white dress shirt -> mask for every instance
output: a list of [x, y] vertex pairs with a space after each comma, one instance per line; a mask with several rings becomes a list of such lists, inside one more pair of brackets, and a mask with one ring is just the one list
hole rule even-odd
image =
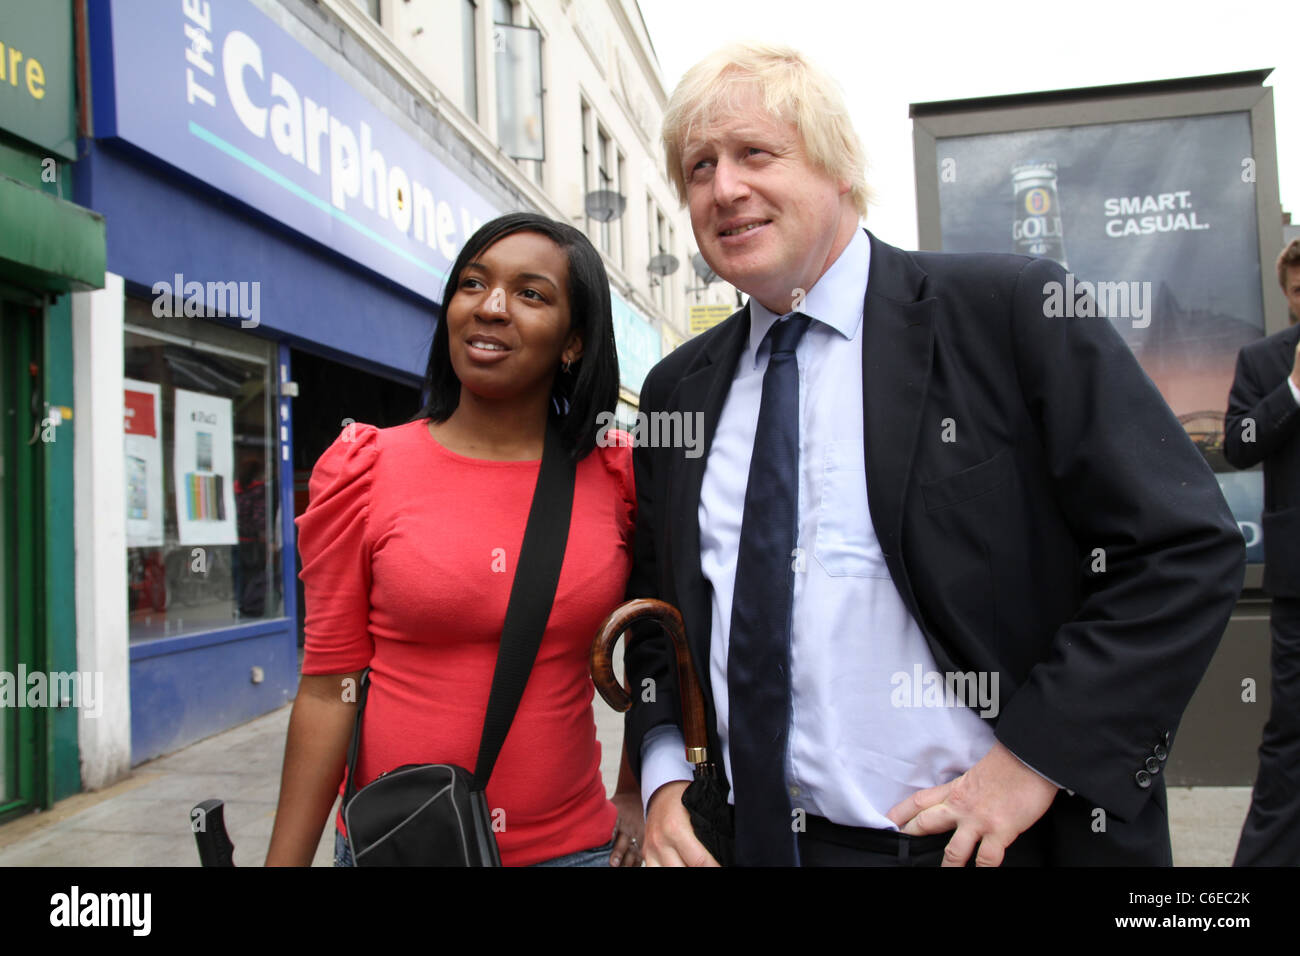
[[[870, 242], [862, 229], [809, 292], [798, 310], [814, 319], [796, 349], [800, 388], [799, 493], [791, 642], [791, 719], [785, 773], [793, 807], [847, 826], [898, 829], [884, 814], [911, 793], [955, 779], [985, 755], [995, 743], [992, 724], [965, 706], [898, 706], [897, 676], [934, 672], [935, 663], [926, 641], [891, 581], [870, 517], [865, 476], [862, 411], [862, 309], [869, 271]], [[727, 653], [743, 506], [769, 349], [764, 335], [779, 318], [751, 297], [749, 343], [742, 354], [721, 415], [706, 465], [698, 510], [702, 571], [711, 586], [712, 624], [709, 671], [725, 770], [731, 779]], [[663, 724], [644, 736], [641, 790], [645, 803], [664, 782], [692, 779], [679, 729]]]

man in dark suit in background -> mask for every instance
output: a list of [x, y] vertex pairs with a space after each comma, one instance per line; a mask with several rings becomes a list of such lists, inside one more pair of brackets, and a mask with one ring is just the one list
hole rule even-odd
[[1292, 326], [1241, 349], [1225, 422], [1224, 455], [1238, 469], [1264, 462], [1264, 508], [1262, 518], [1265, 555], [1264, 588], [1270, 595], [1272, 703], [1259, 752], [1259, 766], [1250, 809], [1241, 834], [1233, 865], [1300, 865], [1300, 323], [1300, 238], [1289, 243], [1277, 260], [1277, 273], [1289, 306]]
[[[923, 865], [1171, 862], [1162, 770], [1179, 720], [1219, 641], [1243, 579], [1243, 542], [1209, 468], [1106, 318], [1049, 318], [1048, 297], [1059, 294], [1066, 274], [1054, 261], [1011, 256], [904, 253], [859, 228], [868, 203], [861, 148], [835, 86], [792, 49], [749, 46], [724, 49], [686, 73], [663, 120], [669, 173], [689, 207], [698, 248], [716, 273], [751, 296], [745, 309], [669, 354], [646, 377], [641, 411], [700, 416], [705, 449], [635, 448], [638, 524], [630, 597], [658, 597], [680, 607], [706, 708], [710, 756], [721, 763], [733, 799], [737, 863], [767, 865]], [[648, 804], [645, 856], [650, 864], [710, 864], [680, 801], [691, 771], [683, 756], [676, 679], [666, 641], [631, 639], [625, 656], [632, 686], [643, 689], [627, 719], [627, 746]]]

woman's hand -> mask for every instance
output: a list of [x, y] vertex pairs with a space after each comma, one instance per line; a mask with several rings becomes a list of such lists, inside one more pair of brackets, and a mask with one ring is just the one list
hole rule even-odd
[[639, 791], [618, 791], [611, 799], [618, 811], [618, 817], [615, 830], [615, 842], [610, 858], [610, 866], [638, 867], [643, 863], [644, 820]]
[[643, 865], [644, 835], [644, 819], [639, 784], [631, 769], [625, 742], [622, 752], [616, 790], [611, 800], [618, 812], [614, 846], [610, 856], [610, 866], [637, 867]]

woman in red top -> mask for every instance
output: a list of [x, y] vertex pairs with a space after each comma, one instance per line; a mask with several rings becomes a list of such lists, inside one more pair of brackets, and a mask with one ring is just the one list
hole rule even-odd
[[[551, 614], [521, 701], [487, 788], [503, 864], [640, 865], [641, 802], [624, 756], [617, 795], [605, 798], [586, 656], [599, 621], [622, 600], [630, 569], [635, 500], [629, 448], [598, 440], [597, 419], [617, 403], [618, 372], [607, 278], [599, 256], [583, 234], [565, 224], [522, 212], [491, 221], [471, 236], [452, 268], [426, 371], [427, 404], [410, 424], [386, 429], [351, 425], [319, 459], [311, 477], [309, 506], [298, 522], [307, 610], [302, 677], [290, 722], [279, 802], [267, 865], [309, 865], [341, 781], [356, 707], [349, 689], [368, 665], [372, 672], [357, 770], [357, 787], [402, 764], [435, 762], [474, 767], [506, 610], [539, 467], [548, 415], [556, 415], [565, 446], [577, 460], [571, 528]], [[351, 865], [339, 817], [336, 864]]]

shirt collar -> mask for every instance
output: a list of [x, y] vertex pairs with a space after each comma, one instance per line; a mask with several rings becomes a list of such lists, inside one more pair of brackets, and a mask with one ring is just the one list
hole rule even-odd
[[[807, 293], [802, 306], [798, 311], [832, 328], [848, 339], [853, 338], [861, 321], [869, 271], [870, 242], [864, 229], [855, 229], [853, 238], [836, 260]], [[750, 360], [757, 364], [759, 347], [773, 324], [782, 317], [772, 312], [751, 296], [749, 303], [751, 322], [749, 349]]]

